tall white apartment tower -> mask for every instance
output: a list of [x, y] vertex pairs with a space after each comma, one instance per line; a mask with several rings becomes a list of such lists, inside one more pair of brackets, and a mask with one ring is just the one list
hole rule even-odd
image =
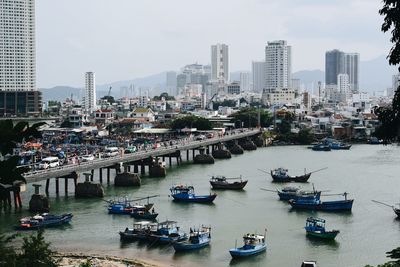
[[266, 82], [265, 76], [266, 72], [265, 67], [265, 61], [253, 61], [252, 64], [252, 69], [253, 87], [253, 91], [258, 92], [262, 92], [265, 86], [265, 80]]
[[95, 77], [95, 73], [93, 72], [86, 72], [85, 75], [85, 102], [84, 100], [85, 106], [85, 110], [91, 113], [91, 112], [95, 111], [96, 107], [96, 90]]
[[36, 91], [36, 65], [35, 32], [35, 0], [1, 0], [0, 3], [0, 91]]
[[212, 80], [217, 81], [221, 83], [226, 83], [229, 79], [229, 60], [228, 45], [224, 44], [217, 44], [211, 46], [211, 62], [212, 76]]
[[276, 41], [268, 42], [268, 43], [265, 49], [265, 84], [265, 88], [269, 91], [278, 90], [286, 88], [290, 88], [291, 74], [291, 46], [288, 46], [286, 40], [280, 40]]

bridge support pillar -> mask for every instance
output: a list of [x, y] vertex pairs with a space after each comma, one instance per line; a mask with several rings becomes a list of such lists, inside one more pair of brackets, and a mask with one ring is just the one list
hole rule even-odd
[[194, 160], [195, 156], [195, 149], [193, 149], [192, 152], [192, 157]]
[[110, 169], [111, 168], [107, 167], [107, 184], [110, 184]]
[[49, 191], [50, 179], [48, 179], [46, 180], [46, 184], [45, 191], [46, 195], [49, 195]]
[[102, 176], [103, 172], [102, 168], [99, 168], [99, 175], [100, 183], [104, 182], [103, 181], [103, 177]]
[[64, 179], [65, 183], [64, 186], [65, 192], [66, 197], [68, 194], [68, 178], [66, 178]]
[[56, 178], [56, 182], [55, 187], [57, 196], [59, 193], [59, 178]]
[[189, 159], [189, 150], [187, 150], [186, 153], [186, 158], [188, 162]]
[[134, 164], [134, 173], [139, 173], [139, 171], [138, 164]]
[[169, 156], [169, 166], [172, 166], [172, 158], [173, 157]]
[[91, 172], [91, 180], [93, 183], [94, 177], [94, 169], [92, 169]]
[[141, 168], [141, 174], [144, 175], [145, 173], [145, 165], [142, 161]]

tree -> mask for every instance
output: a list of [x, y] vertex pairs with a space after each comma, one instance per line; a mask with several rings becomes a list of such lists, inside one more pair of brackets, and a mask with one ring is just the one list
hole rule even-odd
[[306, 128], [305, 129], [301, 129], [298, 134], [297, 139], [298, 139], [298, 143], [303, 145], [310, 144], [314, 141], [314, 136], [310, 129]]
[[[376, 266], [379, 267], [400, 267], [400, 247], [399, 247], [387, 252], [386, 253], [388, 258], [394, 259], [392, 260], [394, 261], [390, 261], [381, 265]], [[374, 267], [369, 265], [368, 265], [364, 267]]]
[[[400, 62], [400, 2], [397, 0], [383, 0], [383, 7], [379, 10], [379, 14], [384, 16], [384, 21], [380, 29], [385, 32], [391, 31], [392, 36], [390, 40], [393, 44], [393, 45], [387, 57], [390, 65], [398, 65]], [[388, 107], [378, 107], [375, 111], [379, 118], [381, 125], [377, 130], [375, 134], [378, 138], [384, 139], [386, 141], [394, 140], [398, 138], [400, 134], [400, 87], [396, 89], [392, 103], [392, 105]]]
[[267, 127], [272, 124], [272, 119], [271, 114], [263, 109], [259, 109], [250, 107], [245, 107], [247, 108], [243, 108], [230, 116], [232, 118], [232, 122], [235, 123], [236, 127], [242, 127], [242, 123], [244, 127], [256, 127], [258, 124], [258, 115], [260, 112], [260, 121], [261, 127]]
[[199, 130], [211, 130], [212, 128], [212, 123], [208, 120], [204, 118], [191, 115], [187, 116], [173, 120], [170, 125], [172, 129], [194, 128], [196, 128]]
[[168, 93], [164, 92], [159, 95], [161, 96], [154, 96], [153, 99], [155, 101], [160, 101], [163, 97], [166, 101], [171, 100], [175, 100], [174, 96], [169, 96]]
[[55, 252], [50, 249], [50, 243], [46, 242], [43, 236], [43, 230], [39, 230], [36, 235], [32, 235], [28, 237], [23, 238], [22, 250], [22, 254], [18, 255], [17, 267], [28, 267], [32, 266], [39, 267], [52, 267], [58, 266], [58, 260], [54, 259]]
[[0, 235], [0, 256], [1, 254], [0, 263], [0, 267], [12, 267], [16, 266], [17, 259], [17, 255], [14, 249], [11, 245], [11, 241], [17, 236], [15, 235], [10, 236]]

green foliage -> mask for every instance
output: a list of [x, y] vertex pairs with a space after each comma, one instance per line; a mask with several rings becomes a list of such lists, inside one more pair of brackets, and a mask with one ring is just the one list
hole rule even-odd
[[[393, 44], [388, 56], [389, 64], [394, 65], [398, 65], [400, 62], [400, 2], [397, 0], [383, 0], [383, 7], [379, 11], [380, 15], [384, 15], [384, 22], [382, 25], [381, 29], [384, 33], [390, 31], [392, 36], [390, 40]], [[375, 111], [379, 118], [381, 125], [377, 130], [375, 134], [378, 138], [388, 141], [396, 140], [400, 134], [400, 88], [397, 88], [393, 99], [391, 107], [381, 107], [375, 110]]]
[[59, 107], [61, 106], [61, 104], [59, 101], [55, 101], [52, 100], [48, 101], [48, 106], [51, 107], [56, 107], [54, 106]]
[[111, 96], [105, 95], [107, 96], [103, 96], [101, 99], [106, 101], [110, 104], [112, 104], [116, 102], [113, 96]]
[[[393, 259], [393, 261], [390, 261], [386, 263], [376, 266], [379, 267], [400, 267], [400, 247], [399, 247], [387, 252], [386, 253], [387, 257]], [[368, 265], [364, 266], [367, 267], [372, 267], [374, 266]]]
[[212, 128], [212, 123], [208, 120], [207, 119], [191, 115], [187, 116], [173, 120], [170, 125], [172, 129], [194, 128], [196, 128], [199, 130], [211, 130]]
[[50, 249], [50, 243], [47, 243], [44, 239], [42, 230], [39, 230], [36, 235], [32, 235], [28, 237], [23, 237], [22, 252], [18, 257], [18, 266], [25, 267], [33, 266], [38, 267], [48, 267], [57, 266], [58, 261], [54, 258], [55, 252]]
[[91, 259], [87, 259], [86, 261], [81, 263], [79, 266], [80, 267], [92, 267], [93, 266], [92, 261]]
[[72, 123], [68, 120], [70, 119], [66, 119], [61, 123], [60, 127], [63, 128], [72, 128]]
[[241, 127], [242, 122], [244, 126], [244, 127], [248, 128], [249, 127], [256, 127], [258, 123], [258, 112], [260, 112], [260, 121], [261, 127], [267, 127], [271, 125], [272, 121], [272, 119], [271, 114], [263, 109], [260, 109], [249, 107], [245, 108], [244, 108], [237, 112], [231, 115], [232, 120], [238, 128]]
[[0, 256], [1, 254], [0, 261], [0, 267], [12, 267], [16, 266], [17, 259], [17, 255], [14, 249], [10, 244], [12, 240], [17, 236], [14, 235], [10, 236], [0, 235]]
[[310, 144], [314, 141], [314, 135], [311, 131], [310, 129], [306, 128], [300, 130], [297, 136], [297, 141], [298, 143], [303, 145]]
[[168, 93], [164, 92], [159, 95], [161, 96], [154, 96], [153, 99], [155, 101], [160, 101], [164, 96], [164, 98], [166, 101], [171, 100], [175, 100], [174, 96], [169, 96]]

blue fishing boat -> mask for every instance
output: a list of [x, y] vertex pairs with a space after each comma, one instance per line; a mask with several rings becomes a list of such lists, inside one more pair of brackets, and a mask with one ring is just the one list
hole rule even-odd
[[316, 197], [312, 198], [300, 198], [296, 200], [293, 199], [289, 200], [289, 204], [295, 209], [317, 210], [326, 211], [351, 211], [354, 200], [352, 199], [348, 200], [347, 197], [348, 193], [344, 193], [339, 195], [343, 195], [346, 198], [343, 200], [327, 201], [322, 201]]
[[146, 221], [140, 221], [142, 222], [137, 222], [133, 224], [133, 228], [128, 228], [128, 227], [123, 231], [119, 231], [120, 239], [123, 241], [145, 240], [150, 240], [152, 234], [157, 232], [157, 223], [153, 223]]
[[158, 228], [156, 232], [151, 236], [153, 240], [157, 240], [161, 243], [166, 243], [179, 242], [187, 239], [187, 234], [181, 231], [180, 232], [180, 227], [177, 226], [177, 222], [175, 221], [167, 221], [169, 220], [162, 222], [158, 223]]
[[190, 229], [190, 232], [189, 239], [185, 241], [177, 242], [174, 243], [173, 246], [176, 252], [200, 249], [205, 247], [208, 246], [211, 240], [211, 228], [209, 227], [204, 227], [204, 226], [197, 230], [195, 228], [194, 230]]
[[171, 194], [171, 195], [175, 201], [184, 202], [206, 203], [210, 203], [213, 202], [217, 195], [214, 193], [215, 194], [205, 195], [195, 195], [194, 188], [193, 186], [176, 185], [170, 188]]
[[326, 221], [324, 219], [309, 217], [308, 219], [307, 217], [305, 229], [308, 236], [323, 239], [333, 240], [340, 232], [341, 231], [337, 230], [326, 231], [325, 226]]
[[352, 145], [344, 143], [338, 142], [333, 142], [330, 144], [330, 148], [333, 150], [348, 150], [350, 149]]
[[[134, 210], [143, 208], [147, 210], [148, 211], [152, 208], [154, 204], [149, 202], [149, 199], [152, 198], [159, 196], [157, 195], [153, 195], [155, 196], [142, 197], [144, 198], [131, 199], [131, 200], [126, 197], [115, 200], [105, 200], [108, 204], [108, 212], [111, 214], [116, 214], [131, 215]], [[138, 201], [144, 200], [147, 199], [147, 204], [141, 205], [135, 204], [131, 204]]]
[[265, 235], [249, 234], [249, 233], [243, 236], [243, 238], [244, 246], [237, 248], [235, 245], [235, 248], [229, 250], [229, 252], [233, 258], [239, 258], [251, 256], [261, 253], [265, 251], [266, 251], [267, 246], [265, 240]]
[[142, 208], [137, 208], [132, 211], [131, 216], [136, 219], [145, 220], [155, 220], [158, 215], [159, 214], [154, 211], [154, 207], [152, 210], [152, 212], [150, 212], [144, 207], [140, 207]]
[[320, 143], [318, 144], [317, 144], [311, 147], [312, 150], [315, 151], [331, 151], [331, 147], [329, 145], [321, 143]]
[[278, 194], [280, 200], [287, 201], [291, 199], [298, 200], [296, 199], [303, 198], [315, 198], [319, 199], [321, 195], [321, 191], [314, 191], [316, 190], [310, 191], [300, 190], [300, 188], [296, 187], [286, 187], [281, 190], [277, 190]]
[[290, 176], [288, 173], [288, 169], [282, 168], [278, 168], [273, 170], [272, 171], [271, 169], [270, 174], [274, 182], [307, 182], [311, 175], [311, 173], [306, 173], [303, 175], [294, 176]]
[[20, 219], [20, 224], [15, 228], [18, 230], [35, 230], [41, 228], [52, 227], [57, 226], [68, 223], [72, 220], [73, 215], [71, 213], [59, 215], [52, 215], [47, 213], [43, 213], [43, 214], [32, 216], [34, 217], [27, 217]]

